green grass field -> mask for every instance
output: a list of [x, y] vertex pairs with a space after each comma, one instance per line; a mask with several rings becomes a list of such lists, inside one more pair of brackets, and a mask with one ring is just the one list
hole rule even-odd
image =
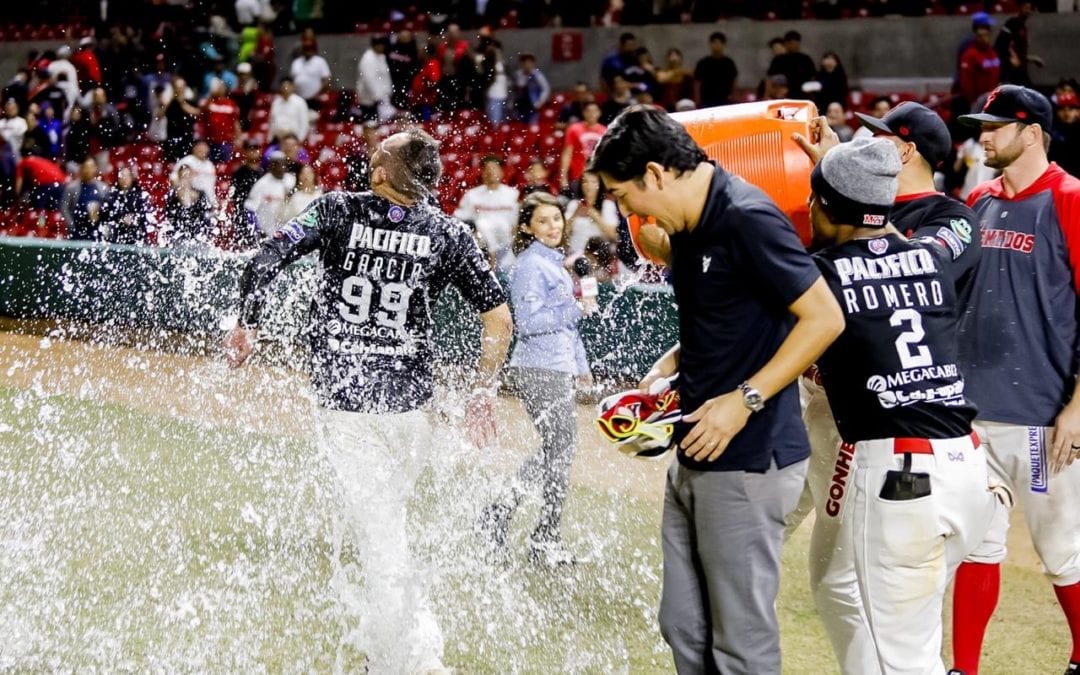
[[[332, 584], [336, 502], [327, 469], [311, 444], [301, 440], [193, 424], [123, 406], [0, 387], [0, 637], [0, 670], [260, 672], [355, 670], [362, 661], [355, 647], [341, 644], [349, 623], [339, 610]], [[520, 559], [504, 571], [477, 564], [470, 523], [495, 477], [490, 466], [448, 460], [421, 482], [413, 526], [420, 541], [419, 557], [431, 562], [433, 594], [446, 637], [447, 663], [460, 673], [673, 673], [654, 619], [659, 590], [659, 496], [636, 495], [615, 489], [576, 487], [566, 516], [570, 546], [596, 560], [566, 573], [543, 572]], [[985, 673], [1061, 673], [1067, 634], [1049, 586], [1037, 571], [1006, 569], [1003, 599], [989, 637]], [[787, 546], [780, 608], [786, 673], [834, 673], [836, 669], [806, 586], [807, 526]], [[523, 542], [532, 510], [517, 519], [516, 539]]]

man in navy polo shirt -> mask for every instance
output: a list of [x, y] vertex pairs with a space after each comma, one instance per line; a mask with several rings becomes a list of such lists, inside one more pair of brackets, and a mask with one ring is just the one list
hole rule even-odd
[[594, 150], [590, 169], [599, 173], [625, 215], [653, 216], [670, 241], [669, 263], [680, 316], [680, 343], [659, 360], [640, 385], [678, 372], [682, 408], [689, 413], [675, 431], [678, 459], [668, 472], [662, 528], [664, 575], [659, 621], [679, 673], [780, 673], [781, 664], [775, 607], [785, 515], [795, 506], [802, 487], [809, 449], [794, 381], [844, 329], [841, 309], [783, 213], [763, 192], [711, 163], [689, 134], [663, 111], [636, 105], [618, 116]]

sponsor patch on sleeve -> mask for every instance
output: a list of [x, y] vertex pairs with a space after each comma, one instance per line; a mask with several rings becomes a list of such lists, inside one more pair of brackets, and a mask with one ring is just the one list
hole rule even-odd
[[952, 252], [954, 259], [958, 258], [966, 248], [960, 237], [951, 229], [943, 227], [936, 232], [936, 238], [947, 246]]
[[280, 228], [274, 235], [274, 239], [281, 239], [286, 238], [293, 243], [298, 243], [305, 237], [305, 230], [303, 225], [297, 221], [290, 221]]
[[971, 243], [973, 231], [971, 224], [964, 218], [950, 219], [950, 228], [962, 242], [966, 245]]

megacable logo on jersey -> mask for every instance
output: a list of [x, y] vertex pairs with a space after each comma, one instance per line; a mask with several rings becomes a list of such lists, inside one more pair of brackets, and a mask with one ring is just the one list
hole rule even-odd
[[863, 221], [863, 225], [868, 226], [873, 226], [877, 227], [884, 226], [885, 222], [885, 216], [880, 214], [864, 214]]
[[388, 210], [387, 219], [394, 223], [399, 223], [405, 218], [405, 210], [400, 206], [394, 205]]
[[869, 240], [868, 247], [871, 252], [877, 255], [882, 255], [888, 250], [889, 244], [887, 240], [883, 238], [877, 238]]

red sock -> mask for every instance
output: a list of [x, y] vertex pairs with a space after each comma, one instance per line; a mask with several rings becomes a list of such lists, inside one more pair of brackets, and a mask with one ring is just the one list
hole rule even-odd
[[1072, 649], [1070, 662], [1080, 662], [1080, 582], [1067, 586], [1054, 586], [1055, 593], [1064, 612], [1069, 626], [1072, 638]]
[[960, 565], [957, 571], [954, 584], [953, 627], [953, 667], [969, 675], [977, 675], [983, 641], [987, 627], [998, 602], [1000, 591], [1000, 564], [964, 563]]

